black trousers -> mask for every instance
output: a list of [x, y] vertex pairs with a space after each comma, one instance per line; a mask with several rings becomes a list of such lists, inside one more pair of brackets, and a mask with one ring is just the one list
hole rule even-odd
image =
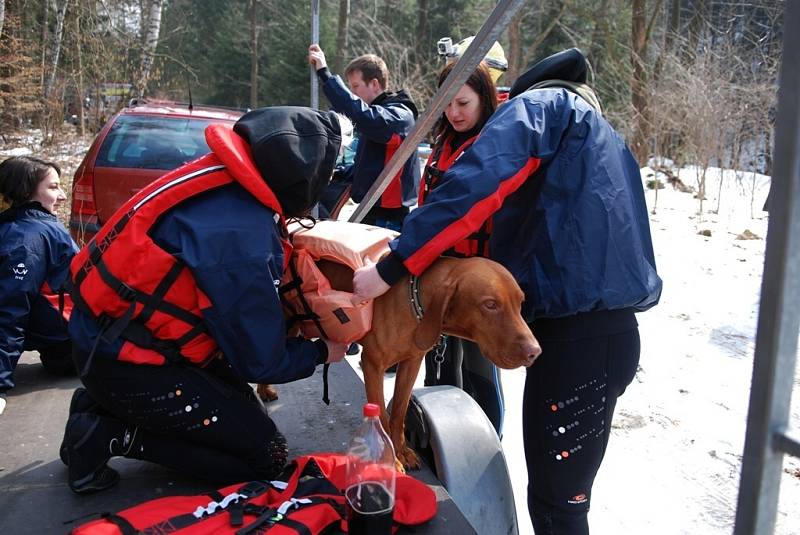
[[530, 325], [542, 348], [542, 354], [527, 372], [523, 405], [523, 436], [529, 480], [528, 489], [528, 507], [536, 535], [585, 535], [589, 533], [587, 514], [589, 510], [593, 483], [606, 451], [616, 401], [633, 379], [637, 369], [640, 352], [640, 341], [634, 311], [627, 309], [587, 313], [565, 318], [536, 320]]
[[[250, 386], [239, 378], [223, 360], [217, 359], [205, 368], [188, 365], [149, 366], [94, 358], [88, 373], [82, 380], [90, 395], [106, 410], [129, 428], [138, 427], [135, 445], [127, 456], [150, 461], [196, 476], [222, 483], [273, 477], [286, 463], [285, 443]], [[84, 369], [86, 355], [74, 354], [78, 370]]]
[[442, 362], [439, 368], [440, 375], [437, 381], [436, 372], [437, 367], [434, 361], [435, 350], [428, 352], [425, 357], [425, 386], [448, 385], [455, 386], [465, 391], [477, 402], [501, 438], [504, 418], [504, 396], [498, 371], [494, 364], [482, 355], [479, 347], [476, 343], [453, 336], [448, 336]]

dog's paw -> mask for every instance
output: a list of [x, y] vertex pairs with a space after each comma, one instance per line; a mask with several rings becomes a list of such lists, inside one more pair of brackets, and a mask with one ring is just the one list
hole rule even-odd
[[273, 385], [269, 384], [258, 384], [257, 389], [257, 394], [261, 400], [265, 402], [269, 402], [277, 400], [279, 396], [277, 390]]
[[406, 472], [406, 469], [410, 470], [414, 470], [420, 467], [421, 461], [419, 457], [412, 449], [407, 446], [403, 446], [397, 456], [396, 464], [401, 465], [403, 468], [402, 472]]

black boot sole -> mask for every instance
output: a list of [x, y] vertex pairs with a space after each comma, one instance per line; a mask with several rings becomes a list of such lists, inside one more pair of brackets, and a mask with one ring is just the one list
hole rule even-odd
[[117, 484], [120, 479], [119, 472], [105, 465], [92, 475], [75, 482], [70, 481], [68, 484], [71, 490], [78, 494], [89, 494], [105, 490]]

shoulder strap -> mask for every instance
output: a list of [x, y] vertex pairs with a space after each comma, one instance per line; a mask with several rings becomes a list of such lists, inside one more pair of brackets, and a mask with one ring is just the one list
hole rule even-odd
[[573, 82], [564, 80], [545, 80], [534, 85], [529, 89], [536, 89], [554, 87], [559, 87], [564, 88], [580, 96], [585, 100], [602, 115], [602, 110], [600, 102], [595, 92], [591, 87], [584, 83]]

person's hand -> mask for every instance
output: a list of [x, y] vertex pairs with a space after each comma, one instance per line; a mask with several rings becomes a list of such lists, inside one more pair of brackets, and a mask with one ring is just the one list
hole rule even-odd
[[381, 277], [377, 270], [376, 264], [372, 263], [368, 261], [367, 265], [360, 268], [355, 271], [353, 281], [354, 294], [351, 300], [354, 305], [362, 304], [369, 300], [380, 296], [387, 292], [391, 287]]
[[342, 361], [349, 346], [349, 344], [342, 343], [331, 341], [326, 339], [322, 339], [327, 346], [328, 354], [325, 364], [337, 363]]
[[319, 70], [323, 68], [327, 67], [325, 55], [319, 45], [315, 43], [309, 46], [309, 63], [314, 65], [315, 70]]

